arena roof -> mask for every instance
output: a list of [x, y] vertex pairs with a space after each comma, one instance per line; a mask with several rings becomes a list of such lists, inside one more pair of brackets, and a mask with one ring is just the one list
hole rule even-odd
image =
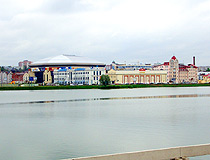
[[96, 60], [90, 58], [78, 56], [72, 55], [60, 55], [56, 56], [43, 59], [40, 60], [29, 65], [31, 67], [47, 67], [64, 66], [93, 66], [104, 67], [105, 65], [105, 64]]

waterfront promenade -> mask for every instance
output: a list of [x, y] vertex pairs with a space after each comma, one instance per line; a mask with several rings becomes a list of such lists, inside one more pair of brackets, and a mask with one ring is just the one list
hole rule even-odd
[[13, 85], [4, 85], [0, 87], [0, 91], [3, 90], [48, 90], [65, 89], [124, 89], [129, 88], [127, 89], [136, 88], [148, 88], [165, 87], [206, 87], [210, 86], [210, 83], [206, 83], [204, 84], [133, 84], [115, 85], [105, 85], [107, 86], [101, 85], [77, 85], [73, 86], [69, 85], [49, 86], [45, 85], [46, 86], [35, 86], [25, 85], [21, 86]]
[[87, 157], [80, 158], [66, 159], [64, 160], [189, 160], [189, 157], [195, 157], [199, 156], [210, 155], [210, 144], [205, 144], [201, 145], [187, 146], [170, 148], [151, 150], [143, 151], [126, 153], [116, 154], [105, 155], [101, 156]]

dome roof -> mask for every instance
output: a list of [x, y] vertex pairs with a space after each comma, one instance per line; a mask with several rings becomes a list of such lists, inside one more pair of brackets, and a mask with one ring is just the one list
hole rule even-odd
[[57, 56], [51, 57], [43, 59], [40, 60], [31, 64], [30, 63], [30, 67], [45, 67], [62, 66], [93, 66], [104, 67], [105, 65], [105, 64], [96, 60], [90, 58], [78, 56], [72, 55], [59, 55]]

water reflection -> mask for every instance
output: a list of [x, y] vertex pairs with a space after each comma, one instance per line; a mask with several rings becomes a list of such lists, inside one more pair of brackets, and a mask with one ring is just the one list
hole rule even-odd
[[37, 101], [21, 102], [4, 103], [0, 103], [0, 105], [11, 104], [28, 104], [45, 103], [53, 103], [70, 102], [76, 102], [89, 101], [93, 101], [110, 100], [125, 100], [130, 99], [128, 100], [135, 99], [152, 99], [169, 98], [190, 98], [195, 97], [193, 98], [200, 97], [210, 97], [210, 94], [185, 94], [183, 95], [170, 95], [154, 96], [146, 96], [130, 97], [113, 97], [95, 98], [78, 99], [61, 100], [53, 100], [41, 101]]

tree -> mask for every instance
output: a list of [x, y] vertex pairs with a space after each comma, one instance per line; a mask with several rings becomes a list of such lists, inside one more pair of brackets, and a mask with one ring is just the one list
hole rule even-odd
[[2, 65], [1, 70], [2, 71], [6, 71], [6, 70]]
[[101, 76], [99, 82], [100, 80], [100, 84], [105, 85], [105, 86], [109, 84], [110, 84], [110, 79], [108, 75], [103, 75]]
[[209, 72], [210, 70], [210, 68], [206, 68], [208, 69], [205, 71]]

